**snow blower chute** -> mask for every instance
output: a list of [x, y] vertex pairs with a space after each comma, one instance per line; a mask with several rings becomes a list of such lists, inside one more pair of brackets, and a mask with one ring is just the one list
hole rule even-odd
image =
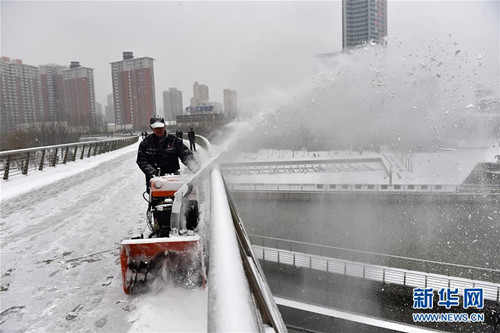
[[159, 278], [170, 280], [177, 284], [181, 284], [189, 288], [204, 287], [206, 279], [201, 238], [197, 233], [198, 217], [198, 202], [196, 193], [191, 184], [186, 183], [186, 178], [178, 174], [151, 178], [147, 221], [151, 233], [147, 239], [142, 235], [121, 242], [121, 251], [120, 256], [123, 286], [124, 293], [128, 294], [147, 286], [149, 281], [153, 281]]

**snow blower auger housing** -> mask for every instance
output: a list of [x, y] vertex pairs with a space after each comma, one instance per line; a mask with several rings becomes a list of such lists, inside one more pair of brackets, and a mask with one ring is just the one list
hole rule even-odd
[[147, 286], [147, 282], [155, 280], [159, 278], [183, 285], [189, 288], [205, 287], [206, 278], [201, 237], [197, 234], [198, 216], [198, 202], [196, 192], [191, 184], [188, 184], [185, 176], [177, 175], [169, 175], [151, 178], [147, 219], [147, 223], [151, 233], [146, 239], [143, 234], [121, 242], [120, 258], [124, 293], [128, 294]]

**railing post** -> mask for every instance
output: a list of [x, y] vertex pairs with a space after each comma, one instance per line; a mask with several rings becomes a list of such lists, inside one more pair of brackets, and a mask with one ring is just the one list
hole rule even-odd
[[82, 144], [82, 149], [80, 159], [83, 159], [85, 154], [85, 144]]
[[57, 159], [58, 152], [58, 148], [55, 148], [55, 150], [53, 158], [51, 162], [52, 167], [55, 167]]
[[78, 145], [75, 145], [75, 146], [72, 159], [73, 163], [76, 159], [77, 152], [78, 148]]
[[63, 164], [66, 164], [67, 160], [68, 153], [69, 151], [69, 147], [66, 147], [64, 154], [63, 160]]
[[89, 144], [88, 147], [89, 147], [88, 151], [87, 158], [90, 158], [92, 148], [92, 144]]
[[385, 267], [383, 270], [383, 281], [381, 282], [385, 283]]
[[43, 170], [45, 157], [46, 151], [44, 148], [42, 151], [41, 159], [40, 161], [38, 170]]
[[8, 180], [9, 174], [10, 169], [11, 157], [12, 156], [8, 155], [5, 164], [4, 168], [5, 167], [4, 171], [3, 180]]
[[26, 156], [26, 159], [24, 163], [23, 164], [22, 169], [22, 173], [23, 175], [27, 175], [28, 173], [29, 164], [30, 158], [30, 152], [28, 152]]

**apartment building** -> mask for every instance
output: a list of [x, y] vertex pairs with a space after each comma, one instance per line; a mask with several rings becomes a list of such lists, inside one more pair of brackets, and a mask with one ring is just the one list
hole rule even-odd
[[115, 124], [123, 129], [139, 129], [148, 128], [149, 120], [156, 112], [153, 58], [148, 57], [134, 58], [133, 52], [125, 51], [122, 60], [111, 63], [112, 69], [113, 101], [114, 99]]

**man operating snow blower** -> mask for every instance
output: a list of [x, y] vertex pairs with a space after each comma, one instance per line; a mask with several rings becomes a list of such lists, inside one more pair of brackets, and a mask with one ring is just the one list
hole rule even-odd
[[199, 169], [199, 164], [189, 149], [184, 144], [182, 140], [166, 131], [164, 118], [154, 115], [149, 122], [154, 134], [149, 135], [140, 143], [137, 158], [137, 164], [146, 176], [146, 191], [148, 199], [147, 221], [151, 234], [145, 237], [141, 235], [121, 242], [120, 258], [124, 293], [128, 294], [147, 285], [148, 281], [153, 281], [158, 278], [169, 279], [189, 287], [204, 286], [206, 276], [204, 267], [203, 248], [200, 236], [197, 231], [198, 219], [198, 198], [197, 193], [192, 184], [188, 182], [188, 177], [179, 173], [180, 166], [179, 160], [188, 167], [190, 171], [195, 172]]
[[[150, 126], [154, 133], [145, 138], [140, 144], [137, 157], [137, 164], [144, 173], [146, 178], [146, 192], [150, 194], [151, 179], [156, 176], [173, 175], [179, 175], [179, 159], [194, 173], [200, 168], [192, 153], [187, 146], [183, 143], [182, 139], [166, 131], [164, 118], [156, 115], [150, 119]], [[168, 237], [170, 230], [170, 210], [167, 209], [163, 210], [155, 210], [153, 213], [154, 217], [153, 236]], [[153, 197], [149, 205], [156, 206], [162, 203], [160, 199]]]
[[187, 146], [183, 143], [182, 139], [175, 136], [167, 132], [165, 128], [165, 120], [161, 117], [155, 114], [150, 120], [150, 126], [154, 134], [148, 135], [140, 144], [137, 159], [137, 163], [146, 176], [146, 181], [147, 191], [149, 194], [150, 179], [155, 176], [162, 176], [166, 174], [174, 174], [178, 175], [180, 167], [179, 163], [179, 159], [193, 172], [197, 171], [199, 167], [192, 153]]

